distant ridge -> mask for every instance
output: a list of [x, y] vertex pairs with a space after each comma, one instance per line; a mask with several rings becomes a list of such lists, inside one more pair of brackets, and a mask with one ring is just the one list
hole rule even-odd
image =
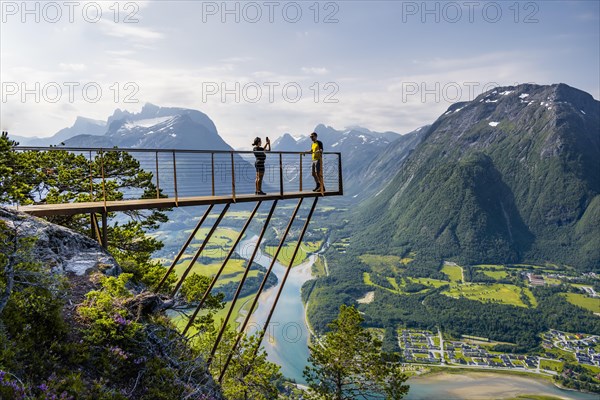
[[600, 103], [587, 93], [563, 84], [541, 86], [529, 84], [495, 88], [469, 102], [454, 104], [428, 129], [421, 142], [408, 157], [391, 182], [379, 195], [359, 208], [355, 219], [360, 226], [355, 237], [358, 251], [403, 255], [413, 251], [424, 264], [437, 271], [442, 259], [453, 259], [465, 264], [488, 263], [505, 263], [526, 261], [563, 263], [584, 270], [600, 271], [600, 164]]

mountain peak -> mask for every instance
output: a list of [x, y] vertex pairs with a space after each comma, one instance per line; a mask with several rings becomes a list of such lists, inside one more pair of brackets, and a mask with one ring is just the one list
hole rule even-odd
[[85, 117], [79, 116], [77, 116], [75, 122], [72, 127], [73, 128], [90, 125], [95, 125], [103, 127], [107, 126], [105, 121], [97, 120]]
[[544, 85], [525, 84], [514, 86], [498, 87], [485, 92], [472, 101], [454, 104], [428, 128], [422, 141], [407, 159], [403, 167], [384, 190], [362, 209], [365, 230], [360, 239], [384, 249], [387, 244], [392, 249], [409, 250], [430, 258], [429, 265], [437, 267], [441, 258], [454, 257], [463, 264], [523, 262], [523, 260], [539, 262], [550, 260], [584, 269], [597, 268], [599, 258], [590, 215], [597, 215], [600, 189], [600, 173], [598, 169], [600, 154], [600, 103], [588, 94], [564, 84]]
[[279, 150], [290, 149], [295, 149], [296, 145], [297, 145], [297, 141], [292, 135], [288, 133], [284, 133], [283, 135], [276, 139], [273, 143], [273, 148], [275, 148]]
[[156, 114], [160, 109], [161, 107], [155, 105], [151, 103], [147, 103], [142, 107], [141, 114], [146, 115]]

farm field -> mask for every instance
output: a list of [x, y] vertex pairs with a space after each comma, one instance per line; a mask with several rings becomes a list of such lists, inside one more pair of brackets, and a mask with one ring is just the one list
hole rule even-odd
[[[398, 294], [410, 294], [403, 289], [409, 284], [420, 284], [430, 288], [438, 288], [445, 285], [450, 287], [441, 294], [456, 298], [462, 297], [482, 302], [491, 302], [523, 307], [537, 307], [537, 302], [529, 287], [522, 288], [513, 284], [501, 283], [480, 283], [462, 282], [462, 268], [452, 263], [446, 263], [441, 270], [449, 279], [443, 280], [430, 278], [398, 277], [397, 273], [403, 271], [397, 266], [402, 263], [400, 258], [395, 256], [383, 256], [366, 254], [361, 257], [361, 261], [370, 266], [373, 272], [363, 274], [363, 282], [367, 285], [374, 286]], [[501, 279], [509, 275], [502, 265], [479, 265], [473, 267], [479, 269], [487, 275], [495, 279]], [[385, 277], [389, 285], [385, 284], [381, 277]], [[377, 280], [372, 274], [378, 274]]]
[[447, 275], [451, 282], [462, 282], [462, 268], [456, 265], [452, 265], [445, 263], [441, 271], [443, 273]]
[[[232, 281], [239, 281], [241, 275], [244, 271], [248, 261], [239, 259], [230, 259], [226, 265], [217, 282], [216, 287], [226, 284]], [[192, 268], [187, 276], [190, 276], [195, 273], [199, 275], [203, 275], [211, 277], [216, 275], [222, 263], [201, 264], [197, 262]], [[180, 278], [189, 264], [191, 259], [186, 259], [178, 263], [174, 271]], [[258, 275], [259, 271], [255, 269], [251, 269], [247, 277], [255, 277]]]
[[521, 289], [527, 295], [534, 308], [537, 304], [531, 291], [527, 288], [522, 289], [514, 285], [506, 284], [494, 284], [490, 285], [476, 284], [466, 284], [454, 287], [443, 293], [452, 297], [463, 297], [475, 300], [501, 303], [523, 307], [527, 306], [521, 299]]
[[540, 368], [542, 369], [559, 372], [562, 371], [563, 366], [564, 362], [560, 361], [548, 360], [544, 359], [540, 361]]
[[[250, 295], [245, 297], [240, 297], [236, 303], [229, 320], [228, 325], [235, 329], [240, 325], [240, 321], [237, 321], [241, 315], [245, 316], [249, 309], [254, 295]], [[226, 302], [224, 308], [216, 312], [213, 317], [215, 326], [219, 329], [228, 312], [232, 302]], [[189, 319], [184, 314], [178, 314], [170, 319], [174, 323], [178, 330], [182, 331], [185, 327]], [[189, 331], [191, 335], [196, 331], [192, 326]], [[207, 315], [205, 311], [200, 311], [199, 316]], [[189, 315], [193, 312], [191, 309]]]
[[[303, 263], [308, 257], [308, 253], [313, 253], [319, 250], [323, 243], [323, 241], [317, 241], [315, 242], [302, 242], [292, 265], [294, 267]], [[297, 241], [284, 244], [284, 245], [281, 249], [278, 257], [278, 261], [285, 266], [289, 265], [290, 260], [293, 255]], [[277, 246], [265, 246], [265, 251], [269, 256], [273, 256], [277, 250]]]
[[374, 272], [382, 274], [394, 274], [400, 271], [399, 265], [402, 263], [402, 259], [400, 257], [392, 255], [385, 255], [387, 256], [368, 254], [364, 254], [359, 257], [360, 260], [371, 268]]
[[589, 310], [596, 313], [600, 313], [600, 298], [594, 298], [588, 297], [583, 294], [575, 293], [566, 293], [564, 294], [568, 302], [573, 304]]
[[509, 275], [508, 274], [505, 269], [502, 265], [478, 265], [474, 267], [478, 269], [484, 274], [492, 278], [497, 280], [505, 278]]
[[346, 237], [347, 238], [342, 238], [337, 241], [332, 243], [331, 246], [339, 252], [341, 253], [345, 253], [346, 252], [346, 248], [349, 246], [350, 238]]
[[[211, 250], [209, 249], [229, 250], [229, 246], [233, 244], [237, 237], [239, 232], [233, 229], [229, 228], [217, 228], [213, 234], [205, 250], [206, 251]], [[210, 228], [200, 228], [195, 236], [196, 243], [192, 243], [189, 247], [199, 248], [202, 242], [205, 238], [209, 232]], [[185, 233], [190, 234], [193, 230], [189, 230]]]

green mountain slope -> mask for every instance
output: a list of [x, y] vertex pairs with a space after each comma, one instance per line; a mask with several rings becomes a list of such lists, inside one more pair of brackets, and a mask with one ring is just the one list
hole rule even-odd
[[466, 264], [523, 262], [553, 262], [571, 265], [583, 270], [600, 270], [600, 254], [598, 220], [600, 209], [600, 103], [586, 93], [562, 84], [549, 86], [527, 85], [497, 88], [481, 95], [471, 102], [455, 104], [433, 124], [423, 139], [385, 190], [358, 209], [354, 219], [357, 232], [352, 243], [358, 253], [371, 252], [402, 255], [412, 252], [429, 267], [439, 267], [442, 258], [453, 259]]

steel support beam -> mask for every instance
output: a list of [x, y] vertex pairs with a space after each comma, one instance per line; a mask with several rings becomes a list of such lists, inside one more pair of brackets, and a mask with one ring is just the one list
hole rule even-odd
[[300, 198], [296, 207], [293, 212], [285, 231], [273, 256], [268, 269], [263, 279], [256, 295], [241, 327], [236, 339], [235, 343], [230, 351], [227, 359], [225, 363], [218, 379], [221, 382], [236, 349], [244, 334], [247, 325], [251, 317], [253, 311], [265, 286], [269, 276], [272, 270], [289, 232], [302, 203], [303, 199]]
[[205, 292], [201, 300], [195, 310], [193, 314], [189, 319], [187, 324], [183, 332], [183, 335], [186, 335], [188, 331], [193, 324], [194, 321], [209, 295], [218, 280], [226, 265], [233, 254], [236, 248], [248, 227], [259, 208], [262, 203], [263, 202], [259, 201], [248, 218], [223, 262], [219, 269], [217, 273], [213, 278], [209, 286]]
[[254, 358], [258, 352], [261, 343], [264, 337], [266, 330], [270, 323], [273, 314], [282, 292], [292, 267], [294, 259], [302, 242], [303, 238], [313, 214], [318, 201], [318, 197], [315, 197], [313, 203], [302, 230], [287, 269], [285, 273], [271, 309], [265, 322], [263, 330], [259, 334], [259, 340], [256, 347], [254, 351]]
[[225, 319], [207, 361], [207, 365], [210, 366], [216, 352], [222, 336], [226, 329], [229, 320], [246, 279], [250, 270], [255, 257], [260, 247], [260, 245], [277, 204], [277, 199], [273, 204], [265, 221], [262, 229], [257, 240], [255, 248], [251, 257], [248, 261], [248, 263], [241, 280], [237, 288]]
[[217, 227], [218, 227], [222, 219], [228, 210], [231, 203], [227, 203], [219, 215], [219, 216], [211, 228], [206, 237], [199, 248], [196, 252], [189, 265], [186, 269], [173, 290], [171, 296], [175, 296], [178, 291], [197, 260], [204, 249], [210, 240]]
[[206, 219], [210, 213], [214, 205], [212, 203], [207, 209], [202, 217], [190, 235], [167, 271], [156, 288], [154, 292], [159, 292], [159, 291], [172, 271], [175, 267], [191, 242], [195, 236], [197, 232]]

